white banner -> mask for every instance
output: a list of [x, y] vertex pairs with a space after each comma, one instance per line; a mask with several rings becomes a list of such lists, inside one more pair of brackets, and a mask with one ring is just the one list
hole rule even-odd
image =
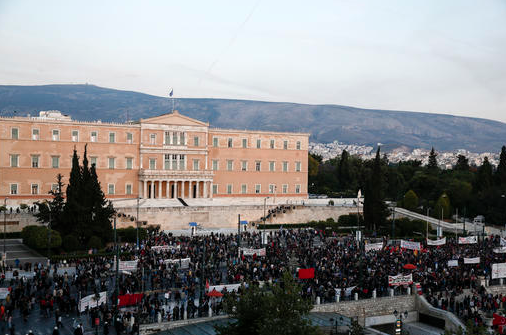
[[420, 250], [420, 244], [419, 242], [415, 242], [409, 241], [401, 240], [401, 248], [403, 248], [413, 250]]
[[365, 245], [365, 251], [367, 252], [373, 250], [382, 250], [383, 246], [383, 242], [378, 242], [380, 243], [369, 243]]
[[209, 286], [209, 290], [208, 291], [210, 292], [214, 290], [218, 291], [219, 292], [223, 291], [226, 287], [227, 292], [236, 291], [240, 288], [241, 284], [227, 284], [225, 285], [221, 285]]
[[459, 237], [458, 242], [458, 244], [476, 244], [477, 242], [477, 236], [469, 236], [467, 237]]
[[151, 249], [152, 250], [157, 252], [170, 250], [175, 249], [179, 249], [180, 247], [180, 245], [175, 246], [171, 245], [163, 245], [159, 246], [152, 246]]
[[352, 286], [352, 287], [345, 288], [344, 292], [345, 296], [346, 297], [350, 296], [353, 290], [356, 286]]
[[87, 306], [89, 309], [100, 306], [102, 303], [106, 303], [107, 296], [107, 292], [101, 292], [99, 296], [99, 297], [98, 301], [93, 293], [93, 295], [89, 295], [83, 298], [79, 301], [78, 307], [80, 312], [85, 312]]
[[501, 246], [503, 247], [494, 248], [493, 251], [495, 253], [506, 253], [506, 246]]
[[492, 279], [501, 278], [505, 278], [506, 276], [506, 263], [494, 263], [496, 264], [492, 264]]
[[183, 259], [168, 259], [164, 260], [164, 263], [168, 264], [169, 263], [180, 265], [180, 268], [183, 269], [188, 269], [190, 265], [191, 259], [189, 258], [185, 258]]
[[241, 247], [241, 251], [242, 251], [244, 256], [251, 256], [255, 254], [258, 256], [265, 256], [266, 254], [266, 249], [264, 248], [257, 249], [249, 248], [245, 248]]
[[438, 246], [445, 245], [446, 243], [446, 237], [443, 238], [435, 240], [427, 239], [427, 245], [430, 246]]
[[4, 287], [0, 288], [0, 299], [6, 299], [7, 295], [10, 293], [9, 288], [5, 288]]
[[480, 257], [477, 257], [473, 258], [464, 258], [464, 264], [479, 264], [480, 262]]
[[500, 240], [500, 245], [502, 246], [506, 246], [506, 239], [505, 239], [501, 237]]
[[119, 261], [119, 271], [136, 271], [137, 269], [138, 260], [133, 260], [135, 261]]
[[407, 275], [405, 276], [401, 274], [394, 276], [388, 276], [388, 282], [390, 286], [394, 286], [409, 285], [413, 283], [412, 276], [412, 274]]
[[457, 267], [458, 265], [458, 260], [449, 260], [447, 264], [448, 264], [448, 267]]

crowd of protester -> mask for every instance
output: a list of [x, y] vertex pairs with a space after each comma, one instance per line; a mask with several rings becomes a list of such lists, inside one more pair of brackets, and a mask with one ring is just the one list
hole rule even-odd
[[[150, 232], [138, 249], [133, 245], [121, 245], [122, 261], [137, 260], [137, 269], [119, 272], [117, 285], [120, 296], [142, 292], [143, 296], [133, 304], [123, 306], [115, 313], [112, 295], [115, 290], [115, 263], [113, 257], [93, 257], [82, 259], [69, 259], [51, 264], [49, 268], [44, 264], [23, 264], [25, 272], [12, 279], [2, 278], [2, 287], [10, 287], [10, 292], [0, 306], [0, 321], [4, 330], [14, 333], [16, 326], [12, 316], [16, 313], [21, 317], [18, 322], [26, 322], [33, 313], [39, 313], [42, 317], [55, 320], [54, 335], [63, 327], [72, 327], [75, 334], [84, 334], [84, 327], [99, 327], [101, 332], [108, 335], [112, 327], [117, 334], [136, 334], [141, 324], [201, 317], [223, 313], [222, 300], [205, 295], [208, 286], [256, 282], [269, 284], [280, 279], [285, 270], [296, 275], [296, 268], [315, 268], [314, 278], [300, 280], [303, 296], [322, 303], [353, 298], [356, 294], [359, 299], [383, 296], [405, 292], [407, 288], [402, 286], [395, 288], [389, 286], [388, 277], [400, 274], [412, 274], [414, 282], [420, 283], [427, 300], [436, 307], [453, 312], [464, 320], [471, 320], [476, 324], [483, 323], [483, 313], [495, 312], [503, 307], [506, 297], [487, 293], [478, 280], [483, 277], [490, 279], [492, 263], [504, 263], [506, 254], [493, 252], [500, 244], [500, 236], [482, 238], [475, 244], [459, 244], [450, 237], [442, 246], [428, 246], [423, 242], [421, 250], [416, 251], [403, 249], [396, 243], [381, 238], [373, 242], [383, 241], [384, 246], [381, 250], [365, 251], [364, 242], [359, 242], [352, 236], [337, 236], [333, 233], [311, 229], [281, 229], [267, 233], [263, 240], [260, 232], [243, 232], [238, 240], [238, 234], [215, 234], [191, 236], [176, 236], [156, 230]], [[79, 299], [89, 295], [97, 295], [104, 290], [109, 298], [98, 307], [79, 309]], [[265, 247], [265, 256], [255, 254], [247, 256], [240, 252], [239, 243], [242, 248], [259, 249]], [[480, 257], [479, 264], [463, 264], [465, 257]], [[449, 260], [458, 260], [458, 266], [449, 266]], [[415, 269], [406, 271], [405, 264], [413, 264]], [[71, 318], [75, 320], [72, 324], [64, 323]]]

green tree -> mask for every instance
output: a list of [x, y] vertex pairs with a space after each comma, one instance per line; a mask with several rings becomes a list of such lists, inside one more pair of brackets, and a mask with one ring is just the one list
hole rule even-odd
[[37, 202], [36, 204], [38, 207], [39, 211], [34, 214], [38, 222], [45, 223], [50, 223], [50, 228], [60, 231], [63, 229], [64, 222], [63, 219], [63, 215], [65, 203], [65, 200], [63, 196], [63, 190], [64, 184], [62, 180], [63, 176], [59, 173], [57, 176], [57, 186], [55, 189], [51, 189], [49, 193], [52, 197], [51, 201]]
[[383, 183], [384, 179], [380, 154], [380, 148], [378, 147], [375, 159], [374, 158], [372, 170], [367, 180], [364, 195], [364, 205], [363, 209], [366, 228], [375, 230], [384, 224], [389, 214], [388, 209], [384, 201]]
[[506, 187], [506, 146], [502, 146], [501, 150], [499, 163], [497, 167], [497, 169], [495, 173], [496, 183], [499, 186]]
[[452, 211], [451, 207], [450, 200], [446, 193], [443, 193], [438, 199], [434, 208], [434, 212], [433, 216], [437, 218], [440, 218], [442, 213], [443, 218], [445, 219], [450, 217]]
[[413, 211], [417, 209], [419, 204], [419, 200], [417, 195], [416, 194], [413, 190], [409, 190], [404, 196], [403, 201], [403, 207], [406, 209]]
[[488, 157], [484, 157], [483, 163], [482, 164], [478, 169], [475, 182], [475, 186], [476, 190], [480, 191], [484, 191], [488, 190], [492, 186], [493, 180], [493, 169], [488, 159]]
[[302, 298], [300, 294], [301, 288], [296, 282], [290, 273], [284, 272], [281, 282], [274, 283], [270, 292], [265, 288], [261, 289], [255, 285], [251, 285], [238, 297], [234, 294], [228, 295], [225, 299], [225, 309], [234, 321], [226, 325], [220, 326], [215, 326], [217, 334], [224, 335], [254, 335], [258, 334], [267, 335], [287, 334], [292, 335], [315, 334], [319, 334], [318, 328], [311, 325], [310, 321], [306, 318], [312, 307], [311, 301]]
[[428, 171], [432, 172], [432, 173], [440, 171], [439, 170], [437, 159], [437, 154], [434, 149], [434, 147], [433, 146], [429, 155], [429, 158], [427, 167]]
[[457, 157], [457, 162], [454, 168], [454, 170], [459, 171], [468, 171], [470, 167], [469, 168], [469, 163], [467, 158], [463, 155], [459, 154]]
[[339, 164], [337, 172], [338, 172], [338, 186], [340, 190], [346, 190], [349, 188], [351, 181], [350, 170], [349, 153], [345, 150], [342, 151], [341, 157], [339, 161]]

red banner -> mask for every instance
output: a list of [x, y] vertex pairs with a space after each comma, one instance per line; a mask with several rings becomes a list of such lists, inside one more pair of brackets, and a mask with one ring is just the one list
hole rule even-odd
[[122, 295], [118, 297], [118, 306], [121, 307], [127, 306], [134, 305], [138, 303], [142, 300], [143, 294], [141, 293], [137, 294], [130, 294]]
[[503, 316], [499, 315], [495, 313], [493, 315], [493, 325], [506, 325], [506, 318]]
[[309, 268], [307, 269], [299, 269], [298, 275], [299, 277], [299, 279], [313, 279], [315, 275], [315, 271], [314, 268]]

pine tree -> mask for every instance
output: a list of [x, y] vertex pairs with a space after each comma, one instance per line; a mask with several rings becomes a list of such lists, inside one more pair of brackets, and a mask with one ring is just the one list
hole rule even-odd
[[454, 170], [459, 171], [469, 171], [469, 167], [468, 158], [467, 158], [463, 155], [459, 154], [457, 157], [457, 162], [454, 168]]
[[59, 173], [57, 176], [57, 188], [50, 191], [49, 190], [49, 194], [53, 196], [52, 200], [48, 202], [38, 202], [36, 203], [39, 209], [35, 216], [38, 222], [46, 223], [50, 222], [51, 228], [55, 230], [61, 230], [63, 223], [63, 214], [65, 203], [63, 195], [63, 189], [64, 185], [62, 180], [63, 176]]
[[499, 186], [506, 187], [506, 146], [502, 146], [499, 163], [497, 167], [496, 174], [495, 172], [496, 184]]
[[434, 149], [434, 147], [433, 146], [429, 155], [428, 166], [427, 164], [427, 169], [432, 172], [437, 172], [439, 169], [437, 161], [437, 154]]

